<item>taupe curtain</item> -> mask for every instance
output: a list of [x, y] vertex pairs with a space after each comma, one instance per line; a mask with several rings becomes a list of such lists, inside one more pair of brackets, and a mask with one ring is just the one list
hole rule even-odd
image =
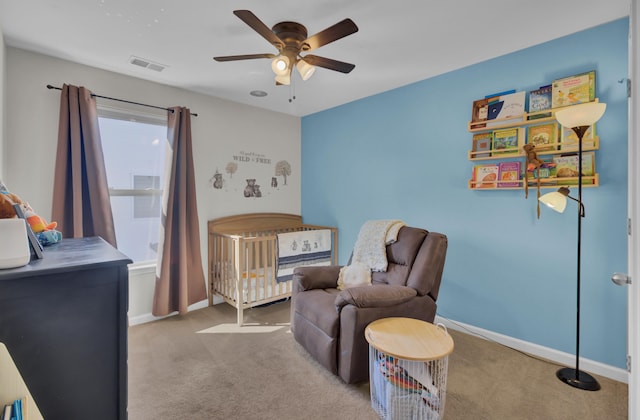
[[172, 107], [168, 114], [168, 135], [161, 230], [158, 251], [158, 261], [156, 271], [156, 281], [154, 293], [153, 316], [163, 316], [177, 310], [181, 315], [187, 313], [189, 305], [203, 300], [207, 298], [200, 248], [199, 226], [197, 210], [191, 132], [191, 115], [189, 109], [181, 107]]
[[57, 149], [54, 178], [52, 217], [58, 224], [57, 229], [61, 231], [64, 237], [69, 238], [99, 236], [116, 247], [116, 239], [99, 128], [96, 101], [87, 88], [64, 84], [61, 91]]

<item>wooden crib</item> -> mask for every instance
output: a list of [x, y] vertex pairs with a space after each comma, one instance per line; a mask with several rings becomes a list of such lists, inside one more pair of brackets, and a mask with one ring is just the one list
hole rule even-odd
[[283, 213], [250, 213], [214, 219], [208, 222], [208, 248], [209, 306], [213, 305], [214, 294], [219, 296], [237, 309], [237, 322], [240, 327], [243, 323], [243, 313], [245, 309], [291, 297], [291, 281], [278, 282], [276, 278], [278, 255], [278, 234], [291, 232], [328, 229], [331, 236], [331, 265], [337, 265], [338, 245], [338, 228], [303, 224], [301, 216]]

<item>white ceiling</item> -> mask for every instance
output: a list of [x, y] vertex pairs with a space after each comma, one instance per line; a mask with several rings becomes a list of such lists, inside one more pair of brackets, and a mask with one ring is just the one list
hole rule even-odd
[[[629, 15], [630, 0], [340, 0], [301, 1], [297, 0], [181, 0], [0, 0], [0, 25], [7, 45], [37, 52], [95, 67], [297, 116], [303, 116], [444, 73], [620, 18]], [[355, 64], [355, 70], [347, 74], [319, 68], [310, 80], [304, 82], [296, 75], [293, 87], [276, 86], [269, 59], [216, 63], [212, 56], [266, 53], [274, 53], [276, 49], [231, 12], [236, 9], [249, 9], [269, 27], [281, 21], [296, 21], [306, 26], [310, 36], [346, 18], [351, 18], [359, 27], [359, 32], [315, 50], [313, 54]], [[131, 55], [169, 66], [161, 73], [129, 64]], [[264, 90], [269, 96], [258, 98], [248, 95], [251, 90]]]

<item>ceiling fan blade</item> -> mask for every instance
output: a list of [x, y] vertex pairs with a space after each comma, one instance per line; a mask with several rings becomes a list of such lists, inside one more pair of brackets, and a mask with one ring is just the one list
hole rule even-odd
[[356, 25], [351, 19], [347, 18], [324, 30], [306, 39], [303, 43], [302, 51], [310, 51], [359, 31]]
[[255, 59], [266, 58], [273, 58], [277, 56], [274, 54], [265, 53], [267, 54], [259, 54], [239, 55], [227, 56], [213, 57], [214, 60], [220, 62]]
[[352, 71], [356, 65], [348, 63], [327, 58], [314, 55], [307, 55], [301, 58], [309, 64], [314, 66], [321, 67], [340, 72], [344, 73], [348, 73]]
[[280, 51], [284, 47], [284, 43], [279, 37], [275, 35], [273, 31], [267, 26], [256, 16], [252, 12], [248, 10], [235, 10], [233, 13], [264, 38], [273, 45]]

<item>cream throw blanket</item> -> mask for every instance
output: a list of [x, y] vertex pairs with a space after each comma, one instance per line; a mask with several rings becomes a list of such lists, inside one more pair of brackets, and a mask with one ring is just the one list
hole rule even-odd
[[[360, 230], [354, 249], [351, 264], [351, 266], [345, 266], [340, 271], [338, 281], [338, 289], [342, 290], [347, 287], [366, 284], [371, 284], [370, 271], [383, 272], [387, 270], [388, 262], [386, 256], [386, 246], [396, 241], [398, 233], [401, 227], [405, 226], [405, 223], [400, 220], [372, 220], [364, 223]], [[367, 283], [364, 279], [368, 279]]]

